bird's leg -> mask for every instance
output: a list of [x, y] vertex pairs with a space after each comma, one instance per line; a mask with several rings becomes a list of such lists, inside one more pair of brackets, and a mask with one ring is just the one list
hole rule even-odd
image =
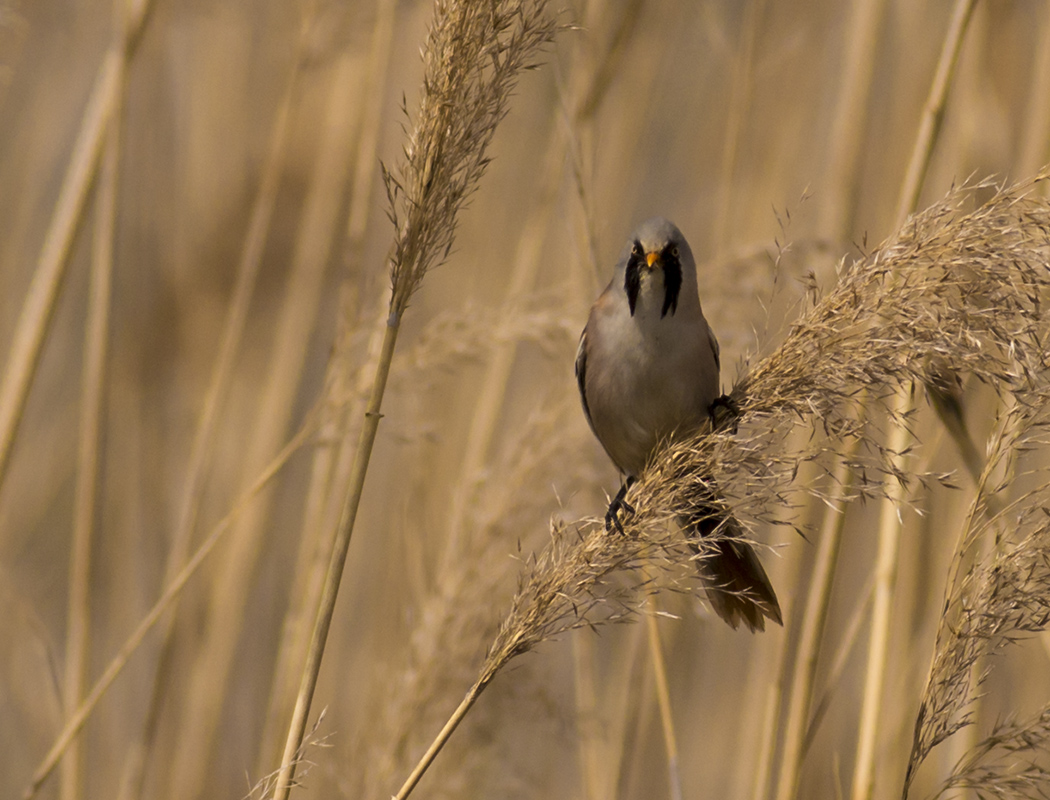
[[636, 480], [633, 476], [629, 476], [622, 485], [616, 496], [611, 502], [605, 517], [606, 529], [609, 533], [615, 528], [621, 535], [624, 534], [623, 526], [620, 517], [620, 512], [623, 511], [629, 514], [633, 514], [635, 510], [626, 500], [627, 493]]

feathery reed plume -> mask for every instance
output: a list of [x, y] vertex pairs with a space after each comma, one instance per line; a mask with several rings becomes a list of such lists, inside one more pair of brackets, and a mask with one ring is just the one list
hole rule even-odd
[[1050, 707], [1046, 707], [1032, 718], [1024, 721], [1007, 720], [996, 725], [990, 735], [976, 745], [957, 765], [954, 771], [933, 796], [937, 799], [952, 790], [973, 789], [979, 797], [1014, 798], [1025, 800], [1036, 797], [1043, 798], [1050, 796], [1050, 768], [1035, 761], [1037, 755], [1045, 755], [1050, 745]]
[[348, 488], [284, 751], [275, 797], [279, 800], [287, 799], [293, 782], [296, 756], [301, 744], [376, 434], [387, 380], [402, 315], [429, 268], [444, 262], [452, 248], [459, 212], [480, 181], [488, 163], [487, 150], [497, 127], [507, 112], [510, 94], [521, 71], [533, 67], [538, 50], [553, 39], [558, 25], [547, 11], [545, 0], [495, 0], [485, 5], [461, 0], [436, 0], [433, 22], [423, 48], [424, 75], [419, 108], [401, 166], [392, 171], [382, 167], [395, 234], [390, 256], [392, 288], [384, 339]]
[[[859, 414], [857, 397], [864, 391], [890, 415], [898, 388], [923, 381], [928, 355], [937, 354], [953, 370], [971, 374], [1003, 391], [1022, 391], [1047, 370], [1046, 326], [1039, 313], [1043, 294], [1050, 290], [1050, 205], [1033, 191], [1047, 172], [1037, 178], [1000, 191], [973, 212], [963, 208], [976, 187], [958, 190], [909, 222], [875, 253], [843, 270], [837, 286], [798, 320], [780, 347], [745, 374], [729, 397], [737, 412], [735, 428], [706, 432], [671, 444], [656, 456], [629, 496], [634, 512], [623, 521], [623, 535], [608, 532], [593, 520], [553, 525], [548, 548], [528, 560], [516, 595], [473, 686], [397, 796], [406, 797], [483, 690], [512, 659], [569, 630], [632, 619], [641, 595], [665, 587], [683, 588], [692, 554], [671, 520], [694, 512], [710, 495], [713, 480], [741, 520], [774, 520], [801, 463], [842, 448], [844, 439], [858, 438], [856, 494], [885, 497], [889, 481], [907, 481], [910, 476], [893, 469], [893, 455], [880, 440], [877, 420]], [[815, 435], [791, 440], [805, 443], [791, 450], [788, 436], [797, 425], [806, 425]]]
[[[975, 669], [985, 656], [998, 652], [1027, 634], [1045, 630], [1050, 622], [1050, 523], [1046, 512], [1050, 491], [1045, 474], [1039, 474], [1038, 488], [1024, 494], [991, 520], [977, 511], [982, 498], [976, 499], [954, 561], [930, 670], [918, 710], [902, 796], [906, 798], [921, 765], [934, 748], [973, 722], [972, 707], [991, 668]], [[1031, 796], [1033, 787], [1041, 788], [1040, 797], [1050, 792], [1050, 768], [1029, 763], [1018, 773], [1016, 764], [998, 760], [1006, 753], [1045, 751], [1050, 717], [1045, 709], [1034, 719], [1023, 722], [1009, 721], [998, 724], [990, 735], [964, 755], [935, 796], [963, 786], [980, 790], [995, 782], [998, 796]], [[1047, 412], [1050, 390], [1045, 380], [1015, 394], [1017, 401], [1006, 412], [990, 463], [993, 468], [999, 461], [1013, 461], [1036, 444], [1045, 444], [1050, 421]], [[996, 547], [982, 562], [971, 564], [978, 542], [994, 531]], [[1010, 486], [1001, 484], [987, 488], [987, 493], [1004, 494]]]
[[507, 113], [510, 94], [521, 71], [534, 68], [537, 50], [552, 40], [557, 26], [542, 0], [500, 0], [482, 5], [461, 0], [437, 0], [434, 21], [424, 46], [424, 77], [419, 111], [400, 167], [393, 171], [383, 168], [389, 203], [389, 215], [397, 232], [391, 255], [392, 296], [390, 312], [399, 316], [429, 268], [445, 261], [452, 247], [459, 212], [478, 184], [489, 162], [486, 152], [498, 125]]

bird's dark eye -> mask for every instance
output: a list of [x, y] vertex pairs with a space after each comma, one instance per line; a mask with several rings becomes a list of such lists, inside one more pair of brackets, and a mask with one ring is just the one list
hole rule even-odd
[[637, 256], [642, 256], [643, 254], [641, 244], [635, 241], [632, 251], [632, 255]]
[[677, 259], [679, 256], [679, 250], [678, 246], [674, 246], [671, 251], [672, 258], [673, 257]]

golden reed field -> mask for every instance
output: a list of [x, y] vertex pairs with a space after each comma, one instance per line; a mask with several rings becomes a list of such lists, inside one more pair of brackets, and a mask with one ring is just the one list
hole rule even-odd
[[[1050, 5], [1044, 0], [712, 0], [689, 2], [626, 0], [246, 0], [0, 0], [0, 797], [88, 798], [742, 798], [1025, 798], [1050, 796], [1050, 317], [1050, 200]], [[631, 230], [657, 213], [675, 220], [695, 251], [703, 308], [721, 342], [724, 407], [717, 424], [661, 448], [629, 495], [622, 533], [602, 523], [621, 479], [586, 424], [572, 370], [579, 333]], [[674, 522], [714, 486], [764, 561], [783, 608], [783, 626], [734, 631], [709, 610], [687, 539]]]

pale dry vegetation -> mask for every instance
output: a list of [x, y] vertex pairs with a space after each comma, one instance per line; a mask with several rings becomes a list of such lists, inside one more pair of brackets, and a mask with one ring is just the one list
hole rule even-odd
[[[397, 793], [433, 742], [444, 745], [414, 791], [424, 797], [736, 798], [1050, 796], [1050, 481], [1048, 466], [1050, 243], [1050, 6], [1032, 1], [921, 3], [905, 0], [661, 3], [632, 0], [395, 2], [391, 0], [220, 3], [0, 1], [0, 739], [0, 796], [83, 798], [266, 797], [280, 791], [282, 750], [298, 762], [292, 796], [383, 798]], [[734, 407], [719, 429], [668, 448], [634, 488], [623, 535], [606, 533], [599, 520], [619, 480], [585, 425], [571, 371], [577, 335], [629, 229], [653, 213], [674, 218], [698, 255], [703, 306], [722, 343], [723, 381]], [[670, 520], [707, 496], [712, 478], [761, 551], [784, 610], [785, 626], [756, 635], [731, 630], [705, 608], [687, 545]], [[322, 659], [314, 622], [347, 555]], [[950, 414], [959, 399], [975, 450]]]

